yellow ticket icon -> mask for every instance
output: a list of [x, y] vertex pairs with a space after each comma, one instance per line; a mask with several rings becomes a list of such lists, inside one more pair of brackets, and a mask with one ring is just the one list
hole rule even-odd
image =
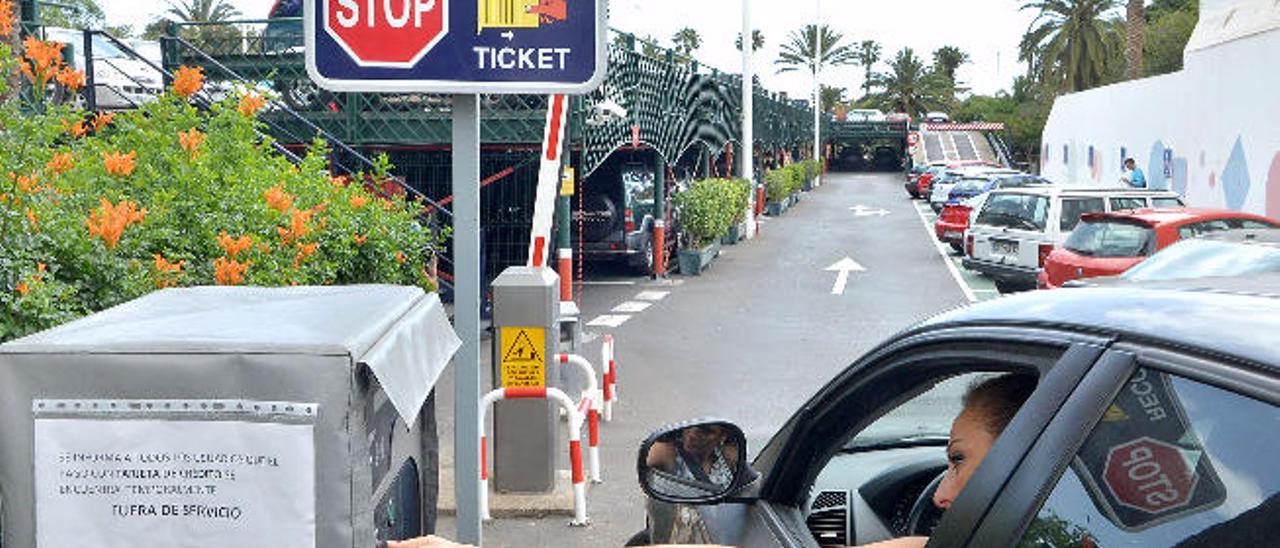
[[479, 0], [479, 6], [477, 35], [486, 28], [508, 28], [531, 29], [538, 28], [540, 23], [540, 15], [531, 8], [539, 5], [539, 0]]

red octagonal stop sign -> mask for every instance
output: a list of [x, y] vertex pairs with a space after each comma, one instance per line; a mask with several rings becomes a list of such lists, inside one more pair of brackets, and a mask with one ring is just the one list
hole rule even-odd
[[412, 67], [448, 33], [448, 0], [323, 0], [324, 11], [321, 17], [325, 30], [351, 57], [359, 66], [405, 68]]
[[1190, 501], [1198, 479], [1194, 470], [1190, 468], [1176, 446], [1146, 436], [1115, 447], [1109, 451], [1104, 472], [1106, 486], [1118, 502], [1126, 506], [1152, 514], [1161, 514], [1167, 511], [1185, 506]]

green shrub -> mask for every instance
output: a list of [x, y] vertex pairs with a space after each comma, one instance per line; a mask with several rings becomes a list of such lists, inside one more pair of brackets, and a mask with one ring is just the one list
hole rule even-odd
[[781, 202], [794, 192], [800, 189], [802, 184], [793, 163], [792, 165], [777, 168], [767, 173], [765, 177], [766, 183], [766, 195], [769, 202]]
[[737, 206], [736, 186], [733, 181], [722, 179], [707, 179], [694, 182], [690, 188], [674, 196], [675, 206], [680, 210], [682, 242], [686, 248], [699, 248], [714, 242], [726, 234], [740, 210], [735, 210]]
[[[12, 339], [121, 303], [163, 287], [227, 284], [271, 286], [376, 283], [415, 285], [434, 291], [430, 254], [444, 236], [419, 224], [420, 204], [375, 196], [363, 183], [330, 177], [325, 148], [314, 144], [298, 166], [273, 151], [254, 114], [261, 104], [257, 95], [236, 95], [204, 112], [171, 91], [137, 110], [113, 114], [91, 113], [38, 96], [36, 104], [10, 100], [0, 105], [0, 284], [0, 341]], [[364, 181], [385, 181], [390, 166], [383, 161]]]
[[723, 187], [723, 191], [729, 196], [730, 200], [729, 207], [734, 213], [730, 223], [732, 225], [740, 223], [745, 220], [746, 211], [750, 204], [750, 198], [752, 190], [750, 182], [745, 179], [739, 178], [732, 179], [717, 179], [718, 183]]

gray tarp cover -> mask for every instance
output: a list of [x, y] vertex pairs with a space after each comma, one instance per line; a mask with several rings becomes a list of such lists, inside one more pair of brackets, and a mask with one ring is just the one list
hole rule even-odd
[[370, 367], [406, 424], [412, 424], [440, 374], [461, 345], [437, 296], [415, 287], [371, 286], [264, 288], [232, 287], [201, 287], [163, 290], [82, 319], [2, 345], [0, 353], [30, 354], [51, 353], [204, 353], [217, 354], [240, 353], [345, 355]]

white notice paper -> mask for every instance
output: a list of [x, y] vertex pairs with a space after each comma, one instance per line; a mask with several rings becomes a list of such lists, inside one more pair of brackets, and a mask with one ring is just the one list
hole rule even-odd
[[83, 546], [131, 548], [141, 546], [189, 548], [269, 546], [273, 548], [315, 548], [315, 469], [312, 425], [218, 421], [139, 420], [39, 418], [35, 420], [35, 474], [37, 526], [37, 546], [44, 548]]

